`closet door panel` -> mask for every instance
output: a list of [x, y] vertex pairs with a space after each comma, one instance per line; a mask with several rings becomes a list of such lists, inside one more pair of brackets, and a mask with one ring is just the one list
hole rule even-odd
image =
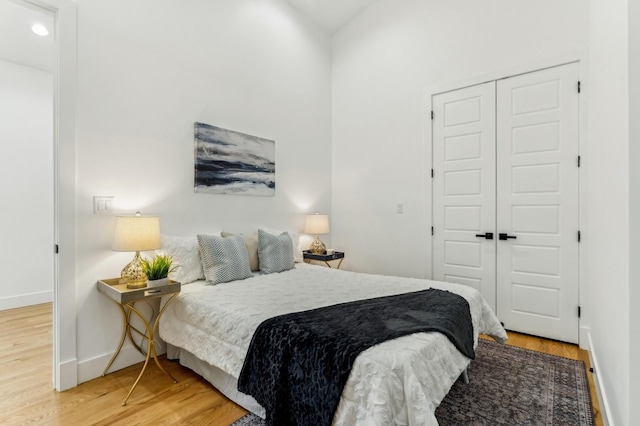
[[579, 109], [577, 87], [579, 71], [577, 64], [570, 64], [500, 80], [497, 84], [497, 231], [516, 238], [497, 241], [497, 314], [508, 329], [570, 342], [578, 342], [578, 273], [579, 247], [577, 239], [579, 195], [577, 158], [579, 145]]
[[495, 311], [495, 240], [475, 236], [495, 231], [495, 83], [491, 82], [433, 96], [432, 103], [434, 113], [433, 130], [433, 165], [434, 169], [433, 190], [433, 222], [434, 226], [433, 247], [433, 279], [452, 282], [469, 286], [478, 289]]

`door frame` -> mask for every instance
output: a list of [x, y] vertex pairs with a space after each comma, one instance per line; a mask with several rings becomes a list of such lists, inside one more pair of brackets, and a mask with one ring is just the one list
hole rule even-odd
[[[532, 72], [576, 62], [580, 64], [579, 78], [584, 84], [588, 75], [588, 67], [586, 59], [588, 55], [586, 51], [576, 51], [565, 54], [551, 57], [522, 65], [518, 65], [458, 80], [439, 83], [426, 89], [424, 100], [424, 130], [425, 138], [424, 153], [425, 187], [424, 202], [425, 222], [428, 226], [424, 228], [425, 254], [425, 277], [433, 278], [433, 252], [431, 231], [430, 227], [433, 223], [433, 212], [432, 208], [433, 190], [433, 182], [430, 171], [433, 166], [433, 130], [431, 116], [433, 96], [447, 92]], [[579, 305], [583, 308], [589, 307], [589, 299], [586, 269], [586, 253], [588, 249], [588, 225], [587, 211], [583, 206], [587, 205], [587, 177], [585, 168], [588, 157], [587, 131], [588, 115], [587, 89], [583, 83], [579, 103], [579, 152], [582, 162], [579, 172], [579, 226], [583, 238], [579, 250]], [[589, 317], [588, 309], [582, 309], [582, 314], [579, 320], [579, 346], [583, 349], [588, 349]]]
[[54, 79], [54, 209], [54, 242], [59, 250], [54, 261], [53, 294], [53, 363], [52, 376], [55, 389], [61, 391], [77, 386], [78, 382], [77, 367], [76, 323], [76, 170], [76, 121], [77, 67], [77, 6], [73, 0], [17, 0], [27, 6], [34, 6], [45, 10], [54, 16], [55, 60], [53, 75]]

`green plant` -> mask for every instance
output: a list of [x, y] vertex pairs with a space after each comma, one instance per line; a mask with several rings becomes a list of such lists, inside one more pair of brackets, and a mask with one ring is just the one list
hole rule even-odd
[[166, 278], [170, 272], [172, 272], [178, 267], [177, 265], [172, 267], [173, 260], [171, 256], [167, 255], [157, 255], [152, 259], [141, 259], [141, 266], [143, 271], [146, 275], [149, 280], [156, 280]]

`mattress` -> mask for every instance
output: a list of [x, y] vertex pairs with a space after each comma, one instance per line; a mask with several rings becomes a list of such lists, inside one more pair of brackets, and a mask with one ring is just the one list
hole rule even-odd
[[[474, 348], [477, 344], [478, 334], [488, 334], [501, 343], [506, 340], [506, 333], [487, 303], [475, 289], [460, 285], [426, 280], [356, 273], [297, 263], [295, 269], [277, 274], [260, 275], [244, 280], [210, 286], [200, 281], [183, 286], [180, 294], [167, 308], [159, 326], [161, 338], [171, 345], [181, 348], [237, 380], [254, 331], [261, 322], [270, 317], [346, 302], [432, 288], [449, 290], [465, 298], [469, 303], [474, 332]], [[333, 421], [334, 425], [387, 425], [391, 424], [436, 425], [435, 410], [453, 384], [470, 362], [440, 332], [414, 334], [382, 343], [362, 352], [355, 361]]]

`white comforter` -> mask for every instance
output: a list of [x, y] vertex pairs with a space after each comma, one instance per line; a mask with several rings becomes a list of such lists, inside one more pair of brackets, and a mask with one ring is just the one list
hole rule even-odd
[[[160, 336], [169, 343], [187, 350], [199, 358], [237, 378], [254, 331], [261, 322], [270, 317], [350, 301], [420, 290], [431, 287], [449, 290], [462, 296], [469, 302], [474, 330], [476, 346], [478, 334], [489, 334], [499, 341], [506, 341], [506, 333], [486, 302], [476, 290], [460, 285], [424, 280], [355, 273], [297, 263], [297, 269], [277, 274], [261, 275], [245, 280], [211, 286], [199, 282], [183, 285], [181, 294], [167, 309], [160, 323]], [[414, 334], [377, 345], [361, 353], [355, 361], [333, 421], [333, 425], [437, 425], [434, 411], [469, 362], [441, 333], [433, 332]]]

